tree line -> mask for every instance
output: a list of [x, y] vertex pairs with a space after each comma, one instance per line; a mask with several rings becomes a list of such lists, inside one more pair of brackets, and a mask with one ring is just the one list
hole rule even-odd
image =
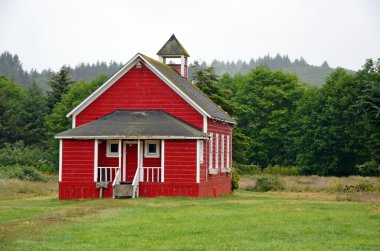
[[[273, 57], [268, 55], [247, 61], [242, 60], [232, 61], [222, 61], [214, 59], [210, 64], [203, 62], [200, 63], [203, 68], [212, 66], [218, 75], [222, 75], [226, 73], [233, 75], [238, 73], [247, 74], [253, 69], [259, 66], [265, 66], [272, 70], [276, 70], [281, 69], [286, 72], [290, 72], [294, 73], [299, 77], [300, 81], [319, 86], [323, 84], [325, 79], [333, 70], [325, 60], [320, 66], [315, 66], [308, 64], [304, 58], [294, 59], [293, 61], [286, 55], [277, 55]], [[46, 69], [39, 72], [34, 69], [28, 72], [23, 69], [21, 62], [18, 56], [5, 51], [0, 56], [0, 75], [8, 76], [18, 83], [25, 87], [30, 87], [34, 82], [45, 90], [50, 89], [47, 84], [56, 72], [50, 69]], [[104, 62], [97, 62], [92, 64], [86, 63], [81, 63], [73, 67], [68, 67], [70, 75], [74, 81], [89, 81], [95, 78], [101, 74], [105, 74], [109, 76], [113, 75], [116, 71], [122, 67], [121, 63], [112, 61], [108, 63]], [[197, 69], [189, 66], [189, 77]]]
[[352, 73], [340, 68], [336, 69], [326, 78], [325, 83], [321, 88], [301, 82], [295, 74], [284, 72], [280, 70], [274, 71], [262, 66], [256, 68], [246, 74], [224, 75], [218, 77], [213, 67], [205, 67], [198, 63], [193, 64], [196, 69], [193, 75], [196, 85], [203, 91], [216, 103], [236, 119], [238, 123], [234, 130], [233, 145], [234, 162], [246, 164], [253, 164], [263, 167], [274, 165], [289, 166], [298, 166], [303, 174], [332, 175], [340, 176], [357, 174], [368, 175], [380, 175], [380, 58], [376, 61], [369, 59], [358, 72]]
[[[304, 174], [331, 175], [343, 176], [356, 174], [371, 175], [379, 175], [380, 151], [380, 60], [368, 60], [360, 70], [354, 73], [339, 68], [333, 71], [326, 79], [325, 83], [321, 88], [300, 81], [297, 75], [279, 70], [274, 71], [264, 66], [259, 66], [245, 74], [224, 74], [219, 76], [213, 67], [205, 66], [196, 62], [191, 66], [194, 70], [192, 77], [197, 87], [205, 93], [216, 103], [236, 119], [238, 123], [234, 130], [233, 145], [233, 159], [236, 164], [254, 164], [263, 168], [270, 165], [295, 166]], [[71, 122], [65, 115], [108, 79], [107, 75], [101, 75], [89, 81], [74, 81], [69, 68], [63, 66], [47, 83], [49, 89], [46, 93], [35, 83], [28, 87], [22, 87], [14, 81], [4, 76], [0, 76], [0, 149], [21, 141], [27, 146], [38, 148], [50, 154], [52, 163], [57, 167], [58, 153], [58, 142], [52, 138], [57, 133], [70, 128]]]

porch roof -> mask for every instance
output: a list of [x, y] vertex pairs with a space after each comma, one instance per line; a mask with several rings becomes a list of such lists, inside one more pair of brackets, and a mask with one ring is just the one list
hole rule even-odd
[[177, 118], [160, 110], [116, 110], [116, 111], [76, 128], [70, 129], [55, 135], [55, 138], [60, 139], [169, 139], [207, 139], [208, 135], [197, 128], [184, 121]]

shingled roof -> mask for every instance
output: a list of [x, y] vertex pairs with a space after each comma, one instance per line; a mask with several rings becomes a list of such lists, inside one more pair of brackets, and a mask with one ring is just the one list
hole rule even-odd
[[161, 139], [163, 138], [178, 139], [190, 138], [195, 139], [204, 139], [208, 138], [208, 135], [191, 125], [160, 110], [117, 110], [96, 120], [90, 122], [79, 127], [67, 130], [56, 135], [55, 138], [61, 138], [65, 139], [69, 138], [78, 139], [96, 139], [100, 138], [105, 139], [119, 138], [126, 139], [135, 139], [139, 138], [148, 139]]
[[157, 55], [162, 56], [177, 56], [184, 55], [185, 57], [189, 57], [189, 55], [188, 53], [180, 43], [177, 39], [174, 34], [170, 37], [170, 38], [165, 44], [157, 53]]
[[187, 79], [183, 77], [171, 67], [165, 64], [151, 58], [145, 55], [141, 54], [145, 60], [147, 60], [157, 70], [168, 79], [175, 85], [184, 93], [198, 105], [213, 118], [223, 121], [231, 123], [236, 124], [235, 120], [234, 120], [224, 111], [217, 105], [205, 94], [195, 86]]

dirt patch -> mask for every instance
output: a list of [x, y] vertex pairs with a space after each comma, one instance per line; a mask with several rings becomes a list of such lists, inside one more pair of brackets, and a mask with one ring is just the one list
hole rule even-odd
[[2, 226], [1, 228], [0, 226], [0, 230], [3, 231], [15, 231], [17, 228], [14, 226]]

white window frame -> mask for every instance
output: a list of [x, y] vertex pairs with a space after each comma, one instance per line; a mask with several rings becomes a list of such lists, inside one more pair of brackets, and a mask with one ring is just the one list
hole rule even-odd
[[204, 142], [205, 141], [201, 140], [199, 142], [199, 163], [202, 164], [204, 163], [204, 152], [203, 154], [204, 148]]
[[219, 167], [219, 134], [216, 134], [216, 138], [215, 151], [215, 169], [218, 169]]
[[[144, 143], [144, 157], [147, 158], [159, 158], [160, 156], [160, 141], [158, 140], [145, 140]], [[156, 146], [156, 153], [149, 153], [149, 144], [155, 144]]]
[[209, 169], [212, 170], [213, 168], [213, 133], [210, 134], [209, 145]]
[[116, 144], [118, 145], [118, 149], [120, 147], [119, 144], [119, 140], [107, 140], [106, 151], [106, 157], [109, 157], [114, 158], [119, 157], [120, 148], [117, 152], [111, 152], [111, 146], [112, 144]]

